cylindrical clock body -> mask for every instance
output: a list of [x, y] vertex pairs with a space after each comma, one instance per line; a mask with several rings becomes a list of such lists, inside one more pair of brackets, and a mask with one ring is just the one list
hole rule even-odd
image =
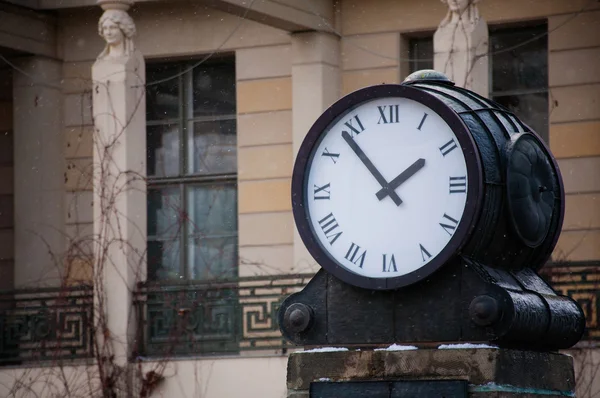
[[397, 85], [372, 86], [354, 92], [336, 102], [314, 123], [301, 146], [295, 163], [292, 182], [292, 205], [298, 231], [309, 251], [322, 267], [345, 282], [364, 288], [380, 290], [395, 289], [415, 283], [426, 278], [457, 255], [494, 267], [512, 270], [527, 268], [538, 269], [546, 262], [556, 244], [562, 225], [564, 209], [564, 192], [558, 167], [544, 142], [509, 110], [468, 90], [456, 87], [447, 78], [434, 75]]
[[483, 181], [483, 195], [479, 216], [474, 230], [461, 254], [487, 265], [507, 269], [541, 268], [551, 255], [560, 234], [564, 215], [564, 188], [558, 167], [546, 145], [532, 130], [510, 111], [498, 104], [467, 90], [439, 81], [418, 80], [407, 84], [417, 89], [422, 90], [444, 101], [463, 120], [475, 142], [480, 155]]

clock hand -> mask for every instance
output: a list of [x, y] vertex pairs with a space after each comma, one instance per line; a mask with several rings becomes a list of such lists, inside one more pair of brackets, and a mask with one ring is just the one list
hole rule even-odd
[[403, 202], [393, 190], [388, 190], [388, 183], [385, 179], [379, 172], [361, 149], [352, 138], [347, 131], [342, 131], [342, 136], [344, 139], [366, 167], [375, 178], [382, 187], [382, 189], [386, 192], [385, 196], [389, 195], [396, 205], [398, 206]]
[[381, 201], [403, 183], [407, 180], [425, 165], [425, 159], [420, 158], [416, 161], [385, 186], [381, 190], [377, 192], [376, 197]]

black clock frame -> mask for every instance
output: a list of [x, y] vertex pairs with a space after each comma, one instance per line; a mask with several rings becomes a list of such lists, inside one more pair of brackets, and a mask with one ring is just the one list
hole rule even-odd
[[[436, 97], [421, 90], [405, 85], [380, 85], [363, 88], [347, 95], [330, 106], [313, 124], [301, 145], [294, 165], [291, 190], [293, 214], [299, 234], [309, 252], [321, 267], [339, 279], [352, 285], [366, 289], [385, 290], [396, 289], [416, 283], [431, 275], [461, 251], [471, 235], [479, 216], [483, 197], [483, 171], [479, 151], [468, 129], [459, 115]], [[311, 224], [306, 204], [308, 200], [306, 185], [308, 177], [308, 170], [313, 154], [321, 139], [335, 122], [349, 111], [366, 102], [385, 97], [407, 98], [423, 104], [439, 115], [453, 131], [462, 149], [466, 161], [468, 185], [467, 196], [464, 212], [455, 232], [448, 243], [438, 255], [421, 268], [405, 275], [386, 278], [374, 278], [357, 274], [344, 267], [334, 260], [322, 246]]]

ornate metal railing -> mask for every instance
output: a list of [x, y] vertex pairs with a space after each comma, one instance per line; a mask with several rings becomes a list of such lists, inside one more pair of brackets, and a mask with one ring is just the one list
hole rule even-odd
[[586, 330], [584, 339], [600, 341], [600, 264], [596, 263], [581, 265], [572, 264], [564, 265], [554, 265], [548, 266], [542, 269], [542, 274], [555, 290], [561, 294], [569, 296], [580, 304], [586, 316]]
[[92, 339], [93, 317], [93, 289], [87, 285], [78, 287], [44, 288], [27, 290], [5, 291], [0, 292], [0, 364], [15, 364], [34, 361], [52, 361], [92, 357], [93, 351]]
[[[295, 275], [276, 275], [191, 284], [187, 283], [169, 285], [154, 283], [140, 284], [135, 296], [137, 308], [139, 330], [137, 354], [141, 356], [197, 355], [202, 354], [233, 354], [248, 350], [266, 350], [282, 353], [293, 346], [281, 336], [277, 322], [277, 312], [282, 301], [290, 294], [301, 290], [314, 274]], [[579, 302], [586, 314], [587, 321], [586, 340], [600, 340], [600, 265], [586, 266], [546, 266], [541, 273], [559, 293], [569, 296]]]
[[[248, 350], [265, 350], [282, 353], [292, 346], [281, 336], [277, 322], [277, 312], [282, 301], [289, 295], [302, 289], [314, 274], [293, 274], [242, 278], [208, 283], [157, 284], [151, 283], [140, 284], [134, 296], [138, 319], [138, 356], [152, 356], [237, 353]], [[0, 291], [0, 364], [15, 364], [34, 361], [50, 361], [93, 357], [93, 292], [91, 286], [80, 286], [10, 291]], [[558, 292], [570, 296], [582, 306], [587, 318], [586, 340], [600, 341], [600, 263], [563, 266], [547, 266], [541, 272]]]
[[280, 305], [287, 296], [302, 289], [314, 274], [297, 274], [251, 277], [203, 283], [170, 285], [146, 283], [140, 285], [135, 298], [137, 304], [139, 332], [138, 341], [138, 356], [152, 356], [237, 353], [244, 350], [267, 350], [281, 353], [291, 346], [280, 334], [277, 319], [277, 313]]

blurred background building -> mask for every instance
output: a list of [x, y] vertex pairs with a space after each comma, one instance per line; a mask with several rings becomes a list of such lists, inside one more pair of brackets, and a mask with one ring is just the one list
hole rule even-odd
[[[318, 268], [295, 231], [291, 209], [290, 184], [295, 153], [312, 123], [333, 101], [363, 86], [400, 82], [414, 70], [434, 68], [434, 34], [448, 13], [448, 5], [438, 0], [137, 0], [129, 11], [137, 32], [133, 42], [145, 59], [146, 107], [145, 147], [127, 149], [146, 154], [147, 216], [139, 225], [147, 225], [147, 267], [131, 292], [136, 338], [130, 349], [131, 360], [145, 369], [164, 363], [164, 378], [152, 396], [179, 397], [284, 397], [288, 347], [278, 332], [275, 315], [281, 298], [301, 288]], [[93, 337], [94, 192], [104, 184], [93, 175], [94, 139], [92, 66], [106, 44], [97, 29], [102, 10], [94, 0], [0, 0], [0, 288], [0, 363], [0, 396], [31, 396], [15, 390], [17, 381], [29, 376], [32, 390], [46, 388], [41, 381], [54, 367], [66, 368], [74, 384], [82, 380], [95, 361]], [[473, 82], [493, 99], [511, 109], [542, 136], [559, 162], [566, 191], [566, 211], [562, 235], [545, 273], [557, 290], [576, 299], [586, 311], [588, 328], [585, 339], [573, 350], [581, 398], [600, 394], [600, 355], [595, 349], [600, 337], [600, 3], [596, 0], [482, 0], [473, 6], [488, 25], [487, 82]]]

